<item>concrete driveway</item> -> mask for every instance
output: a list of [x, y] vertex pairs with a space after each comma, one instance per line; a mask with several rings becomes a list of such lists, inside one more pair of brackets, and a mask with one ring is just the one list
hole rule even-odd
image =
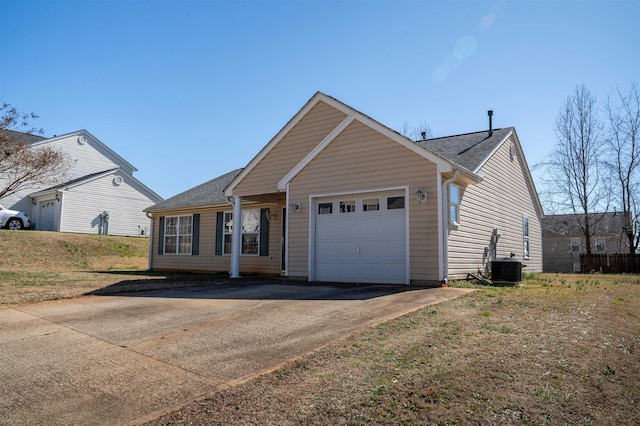
[[143, 423], [195, 399], [256, 376], [315, 349], [359, 330], [432, 304], [462, 295], [469, 290], [449, 288], [428, 289], [402, 286], [340, 286], [238, 281], [228, 285], [150, 291], [114, 296], [88, 296], [76, 299], [28, 304], [0, 308], [0, 424], [118, 424]]

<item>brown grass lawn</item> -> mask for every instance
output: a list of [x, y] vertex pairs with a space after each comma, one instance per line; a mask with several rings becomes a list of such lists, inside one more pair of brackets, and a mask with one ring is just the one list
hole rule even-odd
[[146, 272], [149, 240], [145, 238], [136, 238], [51, 232], [0, 230], [0, 305], [13, 304], [77, 297], [91, 292], [109, 293], [181, 286], [207, 285], [217, 281], [219, 276], [208, 274], [179, 274]]
[[513, 288], [484, 287], [464, 297], [436, 306], [431, 306], [332, 344], [259, 378], [192, 403], [151, 423], [155, 425], [339, 425], [516, 425], [640, 425], [640, 276], [570, 276], [537, 274], [527, 278], [522, 286]]
[[[435, 306], [430, 306], [322, 348], [268, 374], [190, 404], [149, 424], [158, 425], [335, 425], [477, 425], [529, 424], [534, 425], [640, 425], [640, 276], [534, 275], [528, 276], [520, 287], [481, 287], [466, 296]], [[95, 291], [126, 291], [188, 285], [210, 285], [219, 279], [213, 275], [155, 274], [146, 272], [148, 239], [36, 232], [0, 231], [0, 305], [78, 296]]]

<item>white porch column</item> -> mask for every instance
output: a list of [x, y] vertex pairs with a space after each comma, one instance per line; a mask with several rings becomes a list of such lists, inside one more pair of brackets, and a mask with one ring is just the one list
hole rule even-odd
[[239, 272], [240, 266], [240, 258], [242, 242], [242, 218], [241, 197], [234, 197], [233, 212], [232, 237], [232, 246], [231, 265], [230, 278], [240, 278]]

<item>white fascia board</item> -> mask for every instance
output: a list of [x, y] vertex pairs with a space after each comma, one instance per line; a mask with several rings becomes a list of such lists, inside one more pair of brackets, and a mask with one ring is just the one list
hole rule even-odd
[[360, 122], [385, 136], [393, 140], [408, 149], [428, 160], [434, 163], [443, 170], [452, 169], [453, 163], [434, 153], [424, 148], [402, 135], [392, 130], [373, 119], [362, 114], [357, 114], [356, 119]]
[[518, 156], [522, 161], [525, 171], [525, 177], [531, 186], [534, 193], [534, 201], [539, 212], [539, 217], [544, 217], [544, 210], [540, 201], [535, 183], [531, 174], [530, 169], [520, 142], [514, 127], [512, 133], [514, 136], [514, 144], [518, 152]]
[[133, 177], [120, 169], [116, 168], [117, 169], [111, 169], [95, 175], [87, 176], [86, 178], [77, 180], [71, 184], [65, 185], [61, 185], [51, 188], [33, 193], [29, 194], [30, 197], [38, 197], [45, 194], [58, 192], [62, 192], [95, 180], [108, 175], [119, 171], [133, 179]]
[[482, 177], [480, 170], [485, 164], [503, 145], [507, 141], [513, 136], [513, 143], [517, 150], [517, 153], [523, 164], [525, 173], [525, 178], [531, 187], [534, 193], [534, 202], [539, 213], [539, 217], [544, 216], [544, 211], [538, 195], [535, 183], [530, 172], [530, 170], [515, 128], [512, 128], [510, 132], [506, 136], [486, 158], [476, 168], [473, 172], [478, 176]]
[[505, 142], [509, 140], [509, 139], [513, 133], [512, 129], [503, 139], [501, 142], [496, 145], [496, 146], [483, 160], [473, 171], [473, 173], [478, 173], [479, 171], [486, 163], [502, 146]]
[[346, 118], [335, 128], [312, 150], [276, 185], [279, 190], [285, 190], [289, 182], [301, 171], [328, 145], [353, 122], [355, 113], [352, 113]]
[[50, 194], [55, 194], [61, 191], [60, 189], [55, 188], [51, 188], [49, 189], [48, 189], [29, 194], [28, 193], [28, 197], [36, 199], [36, 198], [40, 198], [44, 196], [46, 196]]
[[72, 136], [77, 136], [84, 135], [92, 139], [96, 143], [100, 145], [113, 156], [116, 160], [116, 162], [119, 162], [126, 167], [131, 169], [133, 173], [134, 172], [139, 170], [114, 151], [107, 145], [102, 142], [88, 131], [86, 129], [82, 129], [77, 131], [58, 136], [52, 138], [37, 142], [31, 145], [36, 146], [43, 145], [66, 138]]
[[322, 101], [348, 115], [354, 112], [350, 108], [321, 92], [317, 92], [271, 140], [243, 169], [226, 188], [224, 194], [228, 197], [234, 195], [233, 190], [280, 141], [301, 121], [303, 117], [307, 115], [312, 108]]
[[372, 119], [362, 114], [355, 110], [352, 110], [351, 114], [342, 122], [317, 146], [282, 179], [278, 184], [278, 189], [282, 190], [286, 189], [286, 185], [328, 145], [354, 121], [356, 120], [375, 131], [392, 140], [428, 160], [436, 164], [440, 173], [453, 170], [454, 164], [447, 160], [427, 150], [401, 135]]
[[132, 175], [127, 173], [121, 169], [119, 170], [122, 174], [126, 175], [126, 179], [131, 181], [136, 188], [141, 192], [146, 193], [151, 199], [155, 199], [155, 203], [161, 202], [165, 200], [161, 196], [151, 189]]
[[[73, 188], [98, 179], [118, 171], [122, 172], [122, 169], [111, 169], [101, 173], [90, 176], [85, 179], [79, 180], [71, 184], [62, 186], [58, 190], [65, 191]], [[125, 174], [127, 173], [122, 173]]]
[[120, 174], [124, 175], [127, 182], [130, 186], [135, 186], [140, 191], [145, 193], [151, 198], [156, 200], [156, 203], [164, 200], [164, 199], [133, 176], [120, 168], [112, 169], [90, 177], [59, 188], [59, 190], [64, 191], [69, 190], [74, 188], [96, 180], [109, 175]]

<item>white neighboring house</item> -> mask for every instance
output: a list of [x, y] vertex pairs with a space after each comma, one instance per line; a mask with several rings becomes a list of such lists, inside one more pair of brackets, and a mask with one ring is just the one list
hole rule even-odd
[[15, 193], [0, 200], [5, 207], [27, 213], [34, 223], [32, 229], [39, 230], [82, 233], [106, 234], [124, 236], [149, 236], [150, 221], [143, 209], [163, 200], [161, 197], [133, 176], [136, 168], [86, 130], [75, 132], [47, 139], [30, 136], [28, 140], [36, 147], [47, 145], [62, 150], [70, 156], [74, 164], [68, 174], [66, 182], [52, 187], [33, 188]]

